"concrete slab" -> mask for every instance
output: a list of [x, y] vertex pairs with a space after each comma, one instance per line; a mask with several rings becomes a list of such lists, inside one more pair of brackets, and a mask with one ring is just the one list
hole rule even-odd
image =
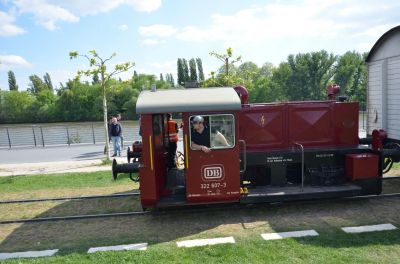
[[191, 247], [202, 246], [219, 244], [234, 243], [235, 243], [235, 241], [233, 237], [224, 237], [220, 238], [202, 239], [182, 241], [177, 242], [177, 246], [180, 247]]
[[284, 232], [276, 233], [269, 233], [261, 234], [262, 238], [265, 240], [274, 240], [286, 238], [293, 238], [311, 236], [318, 236], [319, 234], [314, 230], [305, 230], [301, 231]]
[[53, 250], [33, 251], [20, 252], [6, 253], [0, 253], [0, 260], [10, 259], [19, 258], [28, 258], [45, 257], [52, 256], [58, 252], [58, 249], [53, 249]]
[[87, 253], [92, 253], [104, 251], [114, 251], [133, 250], [146, 250], [148, 245], [148, 243], [140, 243], [138, 244], [119, 245], [115, 246], [97, 247], [90, 248]]
[[393, 230], [397, 229], [395, 226], [389, 223], [385, 224], [371, 225], [364, 226], [352, 227], [343, 227], [342, 230], [347, 233], [356, 233], [371, 232], [378, 231]]

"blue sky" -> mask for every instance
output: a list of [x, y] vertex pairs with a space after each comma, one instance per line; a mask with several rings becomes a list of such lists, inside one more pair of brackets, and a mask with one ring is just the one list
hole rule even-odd
[[[400, 1], [386, 0], [375, 1], [369, 0], [309, 0], [305, 1], [207, 0], [198, 1], [170, 0], [63, 0], [0, 0], [0, 89], [8, 90], [7, 71], [14, 70], [21, 90], [26, 90], [28, 83], [28, 76], [34, 74], [42, 76], [49, 71], [55, 87], [73, 77], [78, 69], [86, 68], [86, 62], [80, 59], [71, 61], [68, 56], [69, 51], [75, 50], [82, 53], [94, 49], [105, 57], [116, 51], [117, 56], [111, 63], [134, 61], [136, 65], [134, 69], [141, 73], [161, 74], [170, 72], [176, 75], [176, 58], [202, 57], [205, 75], [221, 66], [219, 61], [209, 55], [210, 51], [222, 52], [228, 47], [232, 47], [236, 55], [242, 55], [242, 61], [253, 61], [260, 66], [267, 61], [276, 65], [285, 60], [289, 54], [321, 50], [341, 54], [349, 50], [364, 52], [369, 51], [377, 39], [389, 29], [400, 24]], [[132, 72], [120, 75], [122, 79], [128, 78]]]

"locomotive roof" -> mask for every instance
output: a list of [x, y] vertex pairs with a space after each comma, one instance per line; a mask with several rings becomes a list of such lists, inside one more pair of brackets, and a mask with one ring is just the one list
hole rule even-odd
[[141, 92], [138, 98], [136, 106], [136, 112], [139, 114], [158, 113], [179, 112], [211, 111], [232, 110], [237, 110], [241, 108], [240, 98], [232, 87], [226, 87], [222, 88], [204, 88], [182, 89], [157, 90], [155, 93], [148, 90]]

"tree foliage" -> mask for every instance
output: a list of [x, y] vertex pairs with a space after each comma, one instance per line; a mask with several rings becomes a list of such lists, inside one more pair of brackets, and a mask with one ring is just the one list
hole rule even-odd
[[198, 80], [200, 83], [204, 81], [205, 80], [203, 70], [202, 62], [201, 58], [196, 58], [196, 61], [198, 73]]
[[183, 81], [185, 82], [190, 81], [189, 70], [188, 64], [186, 59], [184, 58], [182, 59], [183, 65]]
[[177, 77], [178, 85], [183, 85], [185, 81], [185, 76], [184, 71], [183, 60], [180, 58], [178, 58], [177, 63]]
[[355, 52], [348, 52], [341, 56], [330, 54], [324, 50], [316, 52], [302, 53], [287, 56], [287, 60], [275, 67], [270, 63], [266, 62], [260, 68], [254, 62], [244, 62], [237, 67], [228, 60], [232, 57], [232, 50], [227, 50], [226, 54], [209, 53], [224, 62], [217, 71], [211, 73], [209, 78], [205, 80], [203, 86], [207, 87], [218, 86], [224, 86], [228, 82], [230, 86], [243, 85], [249, 90], [249, 102], [299, 101], [304, 100], [322, 100], [326, 98], [326, 86], [331, 83], [338, 83], [341, 87], [341, 94], [347, 96], [350, 101], [356, 101], [360, 102], [361, 109], [365, 109], [367, 78], [367, 67], [365, 63], [366, 54], [362, 54]]
[[196, 63], [194, 58], [192, 58], [189, 60], [190, 76], [191, 77], [189, 77], [191, 81], [196, 81], [198, 80], [196, 67]]
[[9, 71], [8, 74], [8, 78], [9, 90], [12, 91], [18, 91], [18, 86], [17, 84], [15, 75], [13, 71]]
[[235, 63], [241, 61], [241, 56], [235, 57], [237, 58], [232, 58], [233, 56], [233, 49], [229, 47], [227, 49], [225, 53], [217, 53], [213, 51], [209, 54], [214, 57], [215, 57], [224, 63], [224, 68], [225, 72], [221, 75], [224, 80], [225, 78], [225, 83], [228, 87], [231, 83], [231, 79], [230, 74]]

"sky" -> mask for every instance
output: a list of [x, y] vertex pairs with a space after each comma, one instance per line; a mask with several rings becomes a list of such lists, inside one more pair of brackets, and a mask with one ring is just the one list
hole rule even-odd
[[285, 60], [289, 54], [293, 54], [323, 50], [339, 55], [349, 51], [368, 52], [383, 33], [400, 24], [400, 1], [386, 0], [307, 0], [303, 1], [213, 0], [74, 0], [0, 0], [0, 89], [8, 90], [8, 70], [14, 71], [20, 90], [27, 90], [29, 81], [28, 76], [35, 74], [42, 76], [48, 71], [56, 87], [74, 77], [78, 70], [87, 68], [87, 63], [83, 58], [71, 60], [68, 55], [71, 50], [84, 54], [91, 50], [96, 50], [100, 56], [107, 57], [116, 52], [117, 56], [110, 62], [110, 67], [123, 62], [135, 62], [135, 67], [129, 72], [120, 75], [123, 80], [129, 78], [135, 69], [138, 73], [156, 74], [176, 73], [177, 58], [202, 58], [204, 71], [207, 78], [210, 72], [218, 69], [221, 63], [209, 54], [212, 50], [222, 54], [228, 47], [233, 47], [234, 55], [242, 55], [242, 62], [252, 61], [260, 66], [267, 61], [276, 65]]

